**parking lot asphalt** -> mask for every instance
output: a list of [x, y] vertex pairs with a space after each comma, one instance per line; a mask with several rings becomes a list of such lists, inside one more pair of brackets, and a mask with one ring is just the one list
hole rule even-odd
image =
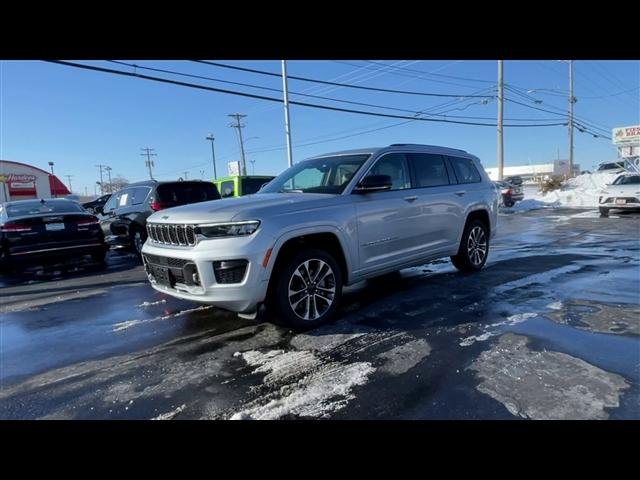
[[295, 333], [272, 322], [244, 320], [231, 313], [175, 299], [154, 291], [148, 284], [142, 267], [133, 255], [110, 253], [108, 269], [79, 265], [68, 270], [58, 267], [0, 279], [0, 419], [274, 419], [278, 418], [399, 419], [640, 419], [640, 215], [631, 213], [600, 218], [594, 210], [548, 209], [501, 215], [486, 268], [478, 274], [459, 274], [448, 260], [441, 260], [346, 288], [338, 321], [308, 333]]

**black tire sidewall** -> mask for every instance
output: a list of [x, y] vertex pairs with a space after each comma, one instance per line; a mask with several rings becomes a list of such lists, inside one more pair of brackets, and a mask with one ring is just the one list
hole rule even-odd
[[[454, 265], [459, 269], [463, 271], [468, 271], [472, 272], [481, 270], [484, 266], [488, 258], [490, 247], [490, 240], [488, 228], [482, 220], [473, 220], [468, 222], [463, 233], [458, 252], [454, 261]], [[479, 225], [484, 231], [487, 243], [487, 252], [481, 264], [479, 265], [474, 265], [470, 260], [467, 247], [469, 237], [471, 230]]]
[[[276, 281], [275, 300], [274, 305], [277, 310], [277, 314], [282, 322], [286, 325], [299, 331], [308, 330], [329, 322], [334, 318], [340, 303], [343, 283], [342, 276], [338, 263], [330, 254], [322, 250], [316, 249], [307, 249], [292, 256], [279, 271]], [[305, 261], [313, 258], [321, 260], [327, 263], [333, 271], [336, 283], [336, 291], [334, 296], [334, 300], [328, 311], [320, 318], [312, 321], [299, 318], [292, 309], [289, 303], [288, 294], [289, 281], [295, 269]]]

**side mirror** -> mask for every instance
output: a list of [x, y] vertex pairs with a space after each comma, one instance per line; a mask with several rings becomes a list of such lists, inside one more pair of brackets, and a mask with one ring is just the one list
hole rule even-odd
[[371, 193], [379, 191], [383, 191], [388, 190], [392, 188], [392, 181], [390, 175], [367, 175], [355, 188], [353, 192], [358, 194]]

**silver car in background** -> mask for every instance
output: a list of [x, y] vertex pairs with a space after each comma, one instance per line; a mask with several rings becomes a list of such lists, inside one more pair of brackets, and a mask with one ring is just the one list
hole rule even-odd
[[155, 289], [176, 297], [217, 306], [253, 318], [260, 304], [264, 304], [295, 329], [311, 328], [330, 320], [339, 306], [343, 286], [443, 257], [449, 257], [459, 270], [471, 272], [480, 270], [486, 262], [491, 238], [495, 235], [499, 195], [476, 157], [459, 149], [413, 144], [395, 144], [385, 147], [343, 151], [320, 156], [295, 164], [254, 195], [183, 206], [157, 212], [148, 218], [148, 239], [142, 249], [144, 264], [150, 281]]
[[624, 173], [617, 177], [612, 184], [608, 185], [601, 193], [599, 199], [599, 211], [602, 216], [608, 216], [610, 210], [618, 209], [623, 210], [640, 210], [640, 173]]

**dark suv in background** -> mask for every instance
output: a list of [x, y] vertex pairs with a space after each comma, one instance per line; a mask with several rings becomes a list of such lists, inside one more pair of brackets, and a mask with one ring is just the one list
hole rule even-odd
[[173, 207], [189, 204], [220, 199], [220, 195], [214, 183], [203, 181], [145, 181], [130, 185], [112, 195], [103, 208], [103, 216], [101, 224], [107, 243], [113, 248], [126, 248], [132, 250], [139, 255], [147, 237], [146, 222], [148, 217], [155, 212]]

